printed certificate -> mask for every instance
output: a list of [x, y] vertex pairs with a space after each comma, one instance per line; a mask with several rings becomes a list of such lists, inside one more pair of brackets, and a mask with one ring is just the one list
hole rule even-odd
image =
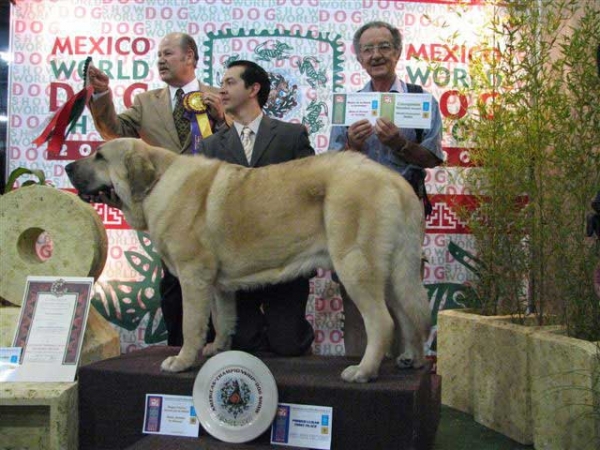
[[359, 92], [355, 93], [337, 93], [333, 95], [332, 126], [348, 126], [360, 120], [367, 119], [373, 125], [378, 117], [387, 118], [401, 128], [412, 128], [427, 129], [431, 127], [431, 120], [432, 98], [431, 94], [419, 93], [392, 93], [370, 92]]
[[331, 448], [332, 427], [332, 407], [279, 403], [277, 408], [277, 412], [272, 426], [271, 435], [271, 444], [300, 447], [313, 449], [328, 450]]
[[73, 382], [75, 377], [86, 327], [94, 279], [85, 277], [50, 277], [28, 276], [18, 325], [12, 347], [20, 347], [22, 350], [17, 370], [12, 373], [7, 381], [64, 382]]
[[146, 400], [143, 429], [142, 433], [194, 437], [198, 437], [200, 424], [193, 403], [193, 397], [189, 396], [168, 395], [156, 394], [146, 394]]

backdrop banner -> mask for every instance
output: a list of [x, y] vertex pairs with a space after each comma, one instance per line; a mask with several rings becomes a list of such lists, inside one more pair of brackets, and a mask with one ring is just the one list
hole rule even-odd
[[[201, 54], [197, 76], [209, 85], [219, 85], [227, 62], [238, 59], [255, 60], [271, 74], [273, 90], [266, 109], [268, 114], [281, 120], [306, 124], [312, 144], [318, 153], [327, 151], [331, 122], [331, 101], [334, 92], [359, 90], [369, 79], [352, 50], [352, 35], [363, 24], [377, 19], [397, 25], [405, 38], [397, 73], [404, 81], [420, 84], [438, 99], [444, 121], [443, 144], [446, 162], [442, 167], [427, 171], [426, 184], [434, 209], [427, 223], [425, 280], [435, 324], [438, 309], [460, 307], [475, 275], [471, 256], [475, 244], [456, 208], [469, 204], [470, 197], [461, 179], [462, 170], [470, 167], [469, 154], [464, 138], [463, 122], [474, 100], [460, 91], [468, 86], [468, 64], [480, 38], [480, 27], [493, 11], [481, 1], [266, 0], [22, 0], [11, 12], [10, 49], [14, 57], [9, 74], [9, 119], [7, 172], [19, 167], [43, 170], [50, 184], [62, 189], [72, 189], [64, 170], [66, 163], [91, 154], [101, 142], [87, 108], [59, 152], [48, 154], [46, 143], [38, 148], [31, 142], [40, 134], [49, 118], [75, 93], [83, 88], [82, 76], [85, 59], [92, 56], [94, 65], [108, 74], [118, 112], [130, 106], [137, 93], [163, 86], [156, 69], [158, 43], [168, 32], [187, 31], [197, 40]], [[166, 341], [166, 332], [159, 307], [158, 286], [161, 275], [159, 259], [147, 235], [130, 229], [119, 211], [99, 204], [94, 206], [107, 228], [109, 241], [108, 262], [96, 286], [92, 305], [120, 331], [123, 352]], [[326, 355], [344, 355], [343, 309], [339, 288], [328, 271], [320, 271], [311, 284], [311, 297], [306, 311], [316, 330], [314, 353]], [[51, 254], [52, 236], [41, 234], [39, 246], [47, 258]], [[435, 326], [428, 342], [429, 354], [435, 354]]]

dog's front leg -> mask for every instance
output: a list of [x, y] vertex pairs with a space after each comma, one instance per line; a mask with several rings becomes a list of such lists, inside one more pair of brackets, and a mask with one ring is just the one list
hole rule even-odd
[[210, 314], [211, 299], [214, 294], [214, 289], [211, 284], [191, 277], [181, 278], [180, 281], [182, 289], [183, 305], [183, 337], [184, 343], [178, 355], [170, 357], [163, 361], [161, 366], [162, 370], [170, 372], [181, 372], [193, 366], [197, 361], [199, 353], [205, 343], [208, 326], [208, 321]]
[[231, 344], [237, 320], [235, 292], [223, 292], [216, 289], [214, 297], [214, 307], [212, 310], [212, 319], [216, 334], [214, 342], [206, 344], [203, 350], [203, 355], [208, 356], [212, 356], [220, 352], [231, 349]]

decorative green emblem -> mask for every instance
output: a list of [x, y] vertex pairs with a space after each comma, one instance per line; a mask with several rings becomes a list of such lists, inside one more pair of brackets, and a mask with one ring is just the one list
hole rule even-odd
[[167, 336], [166, 328], [162, 319], [158, 320], [157, 315], [160, 309], [159, 283], [162, 276], [162, 269], [159, 256], [156, 252], [148, 235], [141, 232], [136, 232], [140, 243], [147, 255], [133, 251], [124, 251], [125, 257], [128, 262], [142, 277], [142, 281], [131, 281], [111, 280], [107, 282], [100, 282], [96, 284], [96, 293], [92, 300], [92, 304], [100, 314], [110, 322], [126, 330], [131, 331], [137, 329], [144, 317], [148, 314], [148, 319], [143, 341], [147, 344], [154, 344], [166, 340]]
[[326, 103], [319, 101], [315, 100], [317, 99], [311, 101], [307, 108], [307, 114], [302, 117], [302, 124], [308, 128], [310, 134], [313, 134], [319, 131], [324, 126], [323, 122], [319, 117], [323, 111], [327, 116], [328, 110]]
[[271, 44], [271, 41], [266, 41], [259, 45], [254, 49], [254, 53], [258, 61], [264, 61], [269, 62], [274, 59], [279, 60], [288, 59], [289, 55], [284, 54], [294, 49], [288, 44], [284, 42], [277, 41], [273, 44]]
[[235, 419], [247, 411], [251, 406], [251, 392], [250, 388], [243, 380], [233, 377], [230, 379], [226, 380], [221, 387], [219, 393], [219, 402], [221, 407], [230, 415]]
[[303, 58], [299, 66], [299, 70], [301, 74], [305, 74], [307, 81], [311, 87], [315, 89], [320, 86], [325, 86], [328, 79], [326, 75], [325, 69], [317, 72], [316, 65], [320, 63], [320, 62], [317, 58], [310, 56]]

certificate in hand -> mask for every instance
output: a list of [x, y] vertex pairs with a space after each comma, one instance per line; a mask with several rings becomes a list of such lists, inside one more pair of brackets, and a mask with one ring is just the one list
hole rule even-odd
[[332, 125], [348, 126], [360, 120], [368, 119], [370, 123], [374, 124], [377, 118], [382, 117], [387, 118], [400, 128], [413, 128], [427, 129], [431, 127], [431, 116], [432, 98], [431, 94], [421, 93], [392, 93], [370, 92], [357, 92], [333, 94]]
[[19, 323], [16, 330], [13, 346], [22, 348], [19, 366], [9, 377], [8, 381], [66, 382], [74, 381], [87, 322], [90, 300], [94, 279], [85, 277], [37, 277], [29, 276], [27, 282]]

